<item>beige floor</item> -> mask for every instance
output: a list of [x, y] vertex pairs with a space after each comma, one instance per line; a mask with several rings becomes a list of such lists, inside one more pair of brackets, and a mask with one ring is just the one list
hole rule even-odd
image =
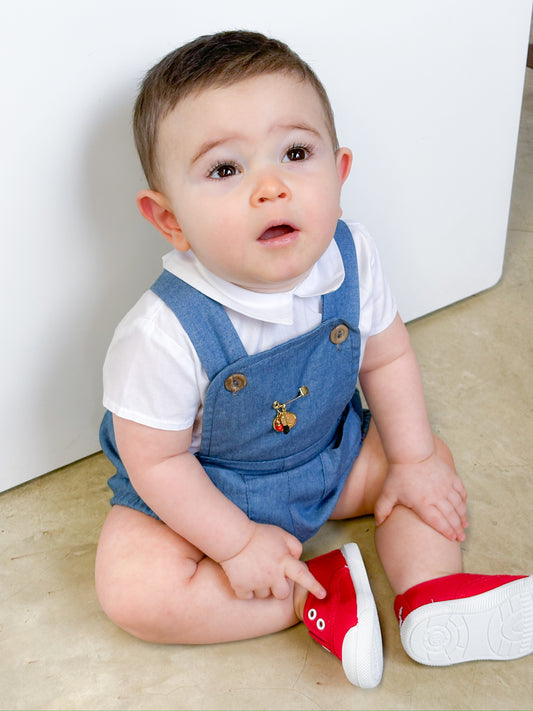
[[[1, 586], [0, 591], [0, 708], [9, 709], [531, 709], [533, 705], [533, 656], [507, 663], [479, 662], [448, 668], [428, 668], [410, 661], [401, 648], [392, 607], [393, 600], [373, 546], [373, 518], [327, 525], [306, 547], [307, 556], [324, 552], [351, 538], [362, 547], [378, 603], [384, 638], [385, 662], [383, 681], [377, 689], [362, 691], [346, 682], [339, 662], [311, 640], [301, 625], [279, 634], [257, 640], [207, 647], [165, 647], [141, 643], [115, 628], [100, 611], [93, 588], [93, 566], [98, 533], [109, 506], [106, 479], [112, 469], [100, 454], [0, 495]], [[465, 569], [486, 572], [533, 572], [532, 478], [533, 456], [532, 372], [533, 158], [533, 71], [528, 69], [528, 85], [522, 122], [508, 243], [503, 280], [492, 289], [412, 323], [409, 327], [423, 370], [431, 419], [436, 431], [449, 443], [470, 493], [471, 528], [464, 546]]]

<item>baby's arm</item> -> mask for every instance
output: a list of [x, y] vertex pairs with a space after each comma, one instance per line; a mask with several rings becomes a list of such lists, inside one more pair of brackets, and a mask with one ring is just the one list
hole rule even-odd
[[389, 471], [375, 509], [376, 525], [381, 524], [390, 514], [394, 506], [402, 505], [412, 509], [427, 523], [451, 540], [464, 540], [464, 529], [468, 524], [466, 513], [466, 491], [456, 472], [436, 454], [433, 435], [428, 420], [420, 371], [407, 331], [400, 317], [396, 316], [392, 324], [381, 333], [369, 338], [360, 372], [360, 383], [380, 435], [389, 463]]
[[151, 428], [114, 415], [113, 420], [118, 450], [134, 487], [141, 497], [167, 525], [194, 545], [209, 557], [221, 564], [238, 598], [265, 597], [271, 594], [280, 599], [287, 598], [291, 590], [286, 578], [293, 580], [320, 598], [326, 593], [299, 558], [303, 548], [296, 538], [279, 527], [254, 523], [214, 485], [196, 457], [188, 451], [191, 441], [191, 429], [180, 431], [167, 431]]

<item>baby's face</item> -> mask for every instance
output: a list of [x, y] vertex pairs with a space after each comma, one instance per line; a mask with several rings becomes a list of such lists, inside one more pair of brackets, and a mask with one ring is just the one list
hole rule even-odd
[[280, 292], [292, 289], [306, 276], [331, 242], [340, 214], [340, 191], [351, 165], [351, 153], [347, 148], [334, 152], [324, 111], [317, 93], [309, 83], [287, 74], [277, 73], [250, 78], [226, 87], [206, 89], [181, 101], [161, 123], [157, 150], [164, 194], [178, 223], [181, 234], [175, 245], [179, 250], [190, 247], [200, 261], [213, 273], [243, 288], [261, 292]]

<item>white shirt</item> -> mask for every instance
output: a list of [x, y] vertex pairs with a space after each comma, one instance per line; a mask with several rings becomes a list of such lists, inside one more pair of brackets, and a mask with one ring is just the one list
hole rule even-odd
[[[189, 338], [174, 314], [159, 297], [149, 289], [118, 325], [107, 353], [104, 366], [104, 406], [119, 416], [154, 428], [168, 430], [183, 430], [193, 426], [192, 451], [198, 451], [201, 434], [203, 404], [209, 381]], [[190, 250], [184, 253], [174, 250], [163, 257], [164, 268], [224, 306], [248, 354], [253, 355], [314, 329], [321, 323], [321, 295], [337, 290], [344, 278], [344, 267], [337, 244], [333, 240], [329, 247], [304, 280], [291, 291], [271, 294], [253, 292], [229, 283], [207, 270]], [[355, 242], [359, 270], [360, 308], [361, 362], [368, 338], [386, 329], [393, 322], [397, 308], [384, 274], [375, 244], [364, 228], [357, 223], [347, 222]]]

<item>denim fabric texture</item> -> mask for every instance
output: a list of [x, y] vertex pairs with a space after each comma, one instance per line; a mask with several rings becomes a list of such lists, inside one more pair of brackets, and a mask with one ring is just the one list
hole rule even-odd
[[[205, 401], [201, 445], [197, 456], [215, 485], [254, 521], [278, 525], [304, 541], [313, 535], [331, 515], [366, 433], [369, 417], [362, 409], [359, 395], [356, 388], [360, 353], [358, 268], [355, 248], [350, 229], [340, 220], [334, 236], [342, 255], [346, 276], [339, 289], [322, 297], [322, 323], [312, 331], [266, 351], [248, 356], [224, 308], [165, 270], [151, 288], [173, 311], [188, 334], [210, 379]], [[117, 452], [110, 412], [105, 414], [101, 429], [101, 445], [118, 471], [108, 482], [114, 493], [111, 503], [125, 505], [155, 516], [154, 512], [140, 499], [133, 488]], [[294, 399], [285, 409], [296, 416], [295, 425], [285, 432], [276, 430], [272, 425], [278, 411], [273, 406], [275, 401], [282, 404]], [[307, 388], [308, 395], [299, 397], [299, 388]]]

